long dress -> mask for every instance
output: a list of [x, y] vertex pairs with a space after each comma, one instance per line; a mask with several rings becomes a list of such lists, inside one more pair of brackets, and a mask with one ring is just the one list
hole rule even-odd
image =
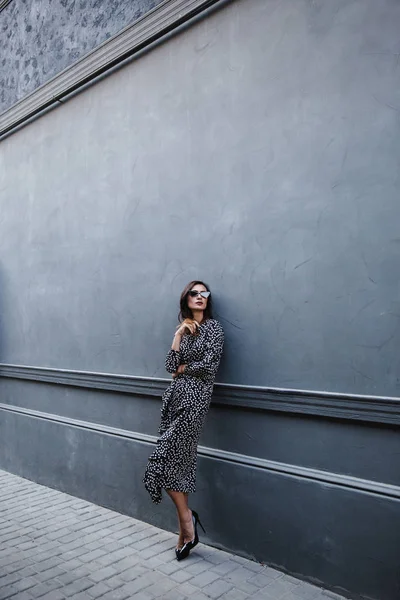
[[174, 379], [163, 395], [159, 432], [160, 436], [157, 442], [155, 450], [149, 458], [143, 481], [154, 503], [159, 504], [162, 499], [162, 488], [188, 493], [195, 492], [196, 485], [197, 446], [207, 412], [210, 404], [214, 382], [222, 353], [224, 341], [224, 332], [219, 322], [213, 319], [208, 319], [199, 326], [197, 335], [186, 334], [182, 337], [179, 351], [170, 350], [166, 357], [165, 365], [168, 372], [175, 373], [180, 364], [186, 364], [185, 372]]

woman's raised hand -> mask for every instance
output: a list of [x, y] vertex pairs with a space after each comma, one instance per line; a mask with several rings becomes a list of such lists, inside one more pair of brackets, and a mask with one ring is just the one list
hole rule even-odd
[[198, 331], [199, 324], [196, 320], [187, 318], [179, 325], [177, 329], [176, 334], [181, 336], [187, 333], [189, 333], [193, 335]]
[[185, 319], [177, 328], [177, 330], [174, 336], [172, 344], [171, 349], [175, 351], [180, 351], [180, 345], [183, 334], [189, 333], [193, 335], [197, 332], [199, 324], [195, 320], [191, 319]]

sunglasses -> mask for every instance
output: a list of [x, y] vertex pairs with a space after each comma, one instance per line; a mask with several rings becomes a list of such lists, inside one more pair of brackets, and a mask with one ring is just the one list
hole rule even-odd
[[200, 296], [206, 299], [210, 296], [211, 292], [207, 291], [204, 291], [190, 290], [188, 293], [189, 296], [194, 298], [195, 297]]

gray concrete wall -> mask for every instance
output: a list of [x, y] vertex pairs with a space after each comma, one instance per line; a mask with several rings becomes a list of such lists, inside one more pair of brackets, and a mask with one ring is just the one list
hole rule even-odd
[[22, 98], [126, 26], [159, 4], [162, 0], [27, 0], [20, 1], [12, 0], [0, 14], [0, 113]]
[[7, 362], [157, 376], [163, 374], [163, 358], [174, 328], [178, 294], [189, 278], [201, 276], [211, 283], [218, 311], [227, 331], [227, 351], [219, 379], [233, 383], [391, 395], [398, 395], [400, 338], [398, 289], [399, 241], [399, 97], [397, 53], [400, 6], [395, 0], [361, 0], [308, 3], [297, 0], [254, 2], [237, 2], [136, 61], [3, 142], [0, 149], [2, 303], [7, 324], [3, 334], [1, 361]]
[[[398, 397], [399, 384], [399, 217], [400, 97], [397, 60], [400, 5], [394, 0], [301, 1], [245, 0], [230, 3], [0, 143], [0, 362], [121, 374], [164, 378], [163, 362], [175, 327], [179, 292], [187, 281], [198, 276], [211, 283], [218, 315], [226, 330], [226, 349], [219, 382]], [[212, 410], [202, 441], [209, 447], [250, 456], [246, 466], [214, 456], [201, 458], [197, 504], [211, 524], [209, 541], [278, 566], [334, 588], [382, 600], [398, 600], [399, 500], [399, 427], [314, 417], [282, 415], [229, 406]], [[172, 528], [171, 506], [153, 509], [140, 483], [149, 447], [122, 434], [90, 430], [89, 421], [143, 433], [155, 433], [160, 402], [51, 385], [1, 379], [1, 401], [26, 412], [2, 410], [0, 467]], [[300, 477], [252, 466], [252, 456], [336, 474], [329, 486], [305, 475]], [[264, 532], [254, 543], [248, 534], [252, 524], [244, 515], [255, 515]], [[81, 427], [50, 420], [48, 412], [83, 420]], [[364, 489], [341, 483], [340, 474], [366, 480]], [[372, 492], [372, 482], [395, 486]]]

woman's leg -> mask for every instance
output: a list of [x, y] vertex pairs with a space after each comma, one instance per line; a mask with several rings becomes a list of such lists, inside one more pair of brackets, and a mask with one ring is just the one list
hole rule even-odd
[[178, 514], [179, 532], [178, 548], [182, 548], [183, 544], [193, 540], [194, 538], [194, 530], [191, 511], [188, 506], [188, 495], [189, 494], [172, 490], [166, 490], [174, 503]]

